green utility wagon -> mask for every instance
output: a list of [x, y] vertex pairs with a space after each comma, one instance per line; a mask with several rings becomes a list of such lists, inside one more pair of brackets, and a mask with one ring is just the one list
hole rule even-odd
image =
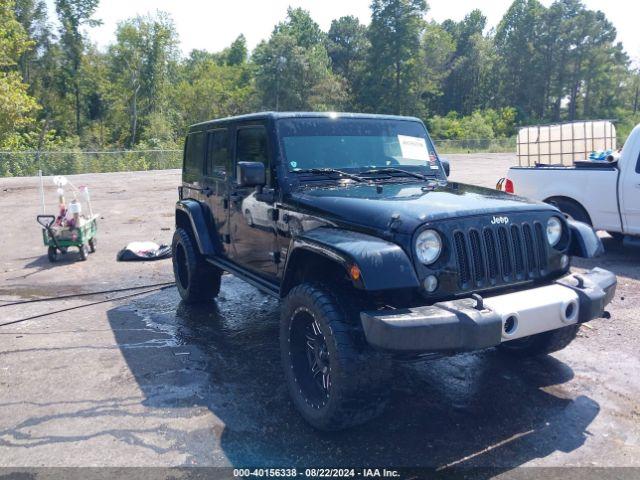
[[44, 245], [48, 248], [48, 258], [50, 262], [56, 262], [60, 254], [66, 254], [71, 247], [77, 247], [79, 250], [80, 258], [83, 262], [88, 259], [88, 254], [96, 252], [97, 242], [97, 214], [83, 221], [82, 224], [76, 227], [53, 227], [57, 217], [53, 215], [37, 215], [37, 221], [43, 228], [42, 232]]

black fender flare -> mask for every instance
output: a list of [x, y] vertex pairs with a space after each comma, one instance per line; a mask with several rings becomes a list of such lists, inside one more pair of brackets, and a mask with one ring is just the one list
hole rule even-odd
[[192, 199], [185, 199], [176, 202], [176, 227], [178, 224], [180, 215], [185, 215], [189, 220], [192, 233], [198, 247], [199, 252], [205, 256], [214, 256], [221, 251], [221, 246], [219, 240], [216, 236], [211, 235], [215, 228], [207, 220], [207, 215], [205, 215], [204, 209], [201, 203]]
[[308, 251], [318, 254], [341, 265], [348, 272], [351, 267], [355, 265], [360, 271], [360, 278], [353, 283], [356, 288], [368, 291], [377, 291], [397, 289], [415, 288], [419, 287], [419, 282], [413, 265], [410, 259], [399, 245], [377, 237], [357, 232], [327, 227], [320, 227], [299, 235], [292, 240], [284, 270], [282, 290], [286, 292], [287, 286], [295, 274], [292, 270], [291, 263], [297, 252]]
[[600, 256], [605, 251], [601, 240], [591, 226], [585, 223], [570, 219], [566, 219], [568, 225], [571, 233], [571, 239], [569, 247], [569, 254], [573, 256], [588, 258], [592, 258]]

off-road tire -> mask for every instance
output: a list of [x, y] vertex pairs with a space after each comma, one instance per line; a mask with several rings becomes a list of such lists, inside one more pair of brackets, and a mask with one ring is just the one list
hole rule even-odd
[[[280, 336], [281, 357], [288, 389], [295, 407], [309, 424], [320, 430], [331, 431], [344, 429], [367, 422], [382, 413], [387, 403], [391, 373], [391, 364], [388, 358], [367, 345], [361, 328], [354, 318], [356, 311], [349, 311], [350, 299], [343, 299], [337, 292], [323, 285], [304, 283], [293, 288], [284, 300], [281, 309]], [[301, 321], [300, 312], [311, 317], [317, 324], [325, 340], [328, 353], [328, 366], [331, 380], [327, 396], [317, 402], [304, 392], [304, 380], [297, 379], [294, 361], [296, 348], [292, 343], [295, 322]]]
[[58, 252], [56, 247], [52, 246], [50, 246], [49, 248], [48, 246], [48, 250], [47, 254], [49, 262], [53, 263], [57, 262], [58, 258]]
[[503, 343], [498, 347], [501, 351], [517, 357], [527, 357], [543, 355], [555, 352], [564, 349], [575, 339], [581, 324], [575, 324], [558, 329]]
[[222, 271], [214, 266], [207, 263], [204, 258], [197, 250], [190, 234], [185, 229], [177, 228], [174, 234], [172, 244], [172, 258], [176, 287], [183, 301], [187, 303], [200, 303], [210, 301], [219, 294], [221, 281]]
[[85, 261], [88, 259], [89, 251], [88, 246], [85, 244], [81, 244], [83, 245], [79, 246], [79, 253], [80, 259], [81, 261]]

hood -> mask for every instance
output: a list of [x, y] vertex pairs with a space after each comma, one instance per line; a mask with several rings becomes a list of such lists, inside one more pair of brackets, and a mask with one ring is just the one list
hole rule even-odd
[[392, 216], [399, 216], [400, 223], [395, 222], [400, 233], [410, 233], [423, 223], [437, 220], [480, 215], [492, 215], [528, 211], [555, 211], [556, 209], [550, 205], [491, 189], [459, 183], [449, 183], [443, 186], [429, 187], [423, 182], [407, 183], [381, 184], [382, 190], [379, 194], [376, 185], [353, 184], [329, 187], [320, 187], [292, 192], [291, 202], [309, 212], [318, 215], [331, 217], [335, 220], [371, 228], [387, 230]]

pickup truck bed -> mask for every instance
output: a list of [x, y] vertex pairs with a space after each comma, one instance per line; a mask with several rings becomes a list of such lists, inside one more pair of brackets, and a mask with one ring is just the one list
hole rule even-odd
[[584, 213], [586, 217], [576, 219], [588, 221], [595, 229], [630, 235], [640, 235], [640, 124], [632, 131], [618, 160], [614, 162], [578, 161], [573, 166], [547, 165], [538, 164], [531, 167], [511, 167], [506, 178], [511, 181], [513, 193], [522, 196], [554, 204], [573, 217]]

